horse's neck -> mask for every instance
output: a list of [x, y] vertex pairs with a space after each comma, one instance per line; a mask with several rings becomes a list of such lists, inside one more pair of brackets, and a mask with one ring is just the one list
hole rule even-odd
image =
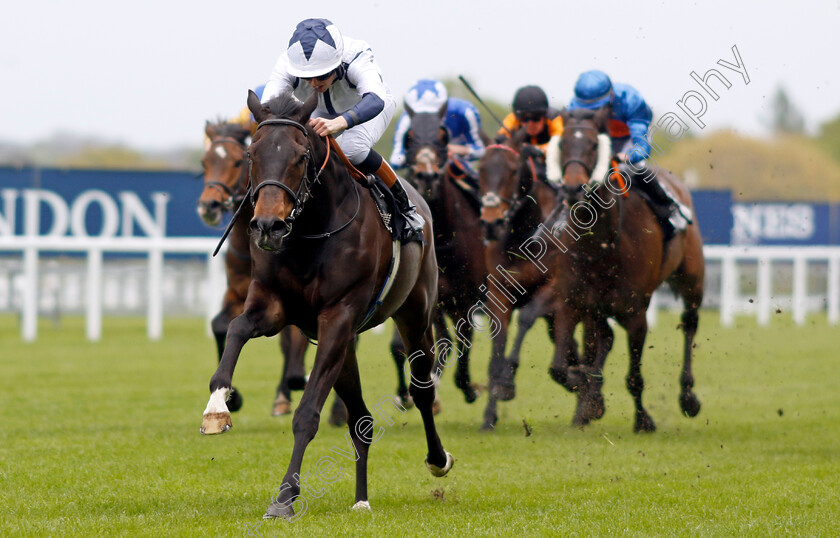
[[460, 212], [465, 212], [472, 211], [472, 207], [467, 202], [464, 193], [455, 185], [454, 180], [447, 172], [440, 179], [441, 183], [437, 200], [431, 201], [429, 203], [434, 222], [446, 223], [447, 229], [454, 229], [458, 227], [458, 220], [468, 216], [458, 213], [457, 205], [461, 202]]
[[[321, 143], [317, 147], [313, 142], [313, 150], [314, 172], [318, 179], [310, 177], [310, 197], [305, 204], [301, 213], [294, 225], [300, 234], [315, 235], [327, 232], [335, 229], [352, 217], [357, 204], [355, 189], [357, 189], [358, 195], [362, 195], [349, 172], [337, 155], [331, 154], [329, 161], [321, 172], [321, 168], [326, 157], [326, 148]], [[311, 249], [314, 245], [308, 245]]]
[[[580, 237], [576, 242], [581, 251], [589, 252], [599, 258], [614, 251], [618, 245], [621, 232], [623, 207], [623, 199], [602, 188], [598, 190], [598, 196], [589, 198], [588, 206], [594, 213], [595, 221], [589, 226], [576, 226], [573, 220], [571, 225], [575, 227]], [[586, 224], [583, 220], [584, 213], [589, 218], [594, 214], [587, 211], [582, 211], [577, 223]]]

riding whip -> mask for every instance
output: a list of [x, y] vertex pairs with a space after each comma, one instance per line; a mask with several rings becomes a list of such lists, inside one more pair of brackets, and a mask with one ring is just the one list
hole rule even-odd
[[482, 100], [471, 86], [461, 74], [458, 77], [460, 81], [464, 84], [466, 88], [478, 101], [485, 108], [492, 118], [496, 120], [501, 126], [511, 137], [513, 134], [504, 124], [493, 112], [486, 103]]

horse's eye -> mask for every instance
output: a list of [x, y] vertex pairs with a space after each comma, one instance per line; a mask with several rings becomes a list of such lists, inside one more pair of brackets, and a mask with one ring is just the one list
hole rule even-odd
[[237, 168], [241, 166], [243, 162], [243, 159], [239, 159], [239, 160], [235, 162], [234, 167], [238, 167]]

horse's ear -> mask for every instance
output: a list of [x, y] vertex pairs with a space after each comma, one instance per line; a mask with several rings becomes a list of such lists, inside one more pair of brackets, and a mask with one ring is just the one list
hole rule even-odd
[[307, 123], [311, 115], [314, 111], [317, 106], [318, 102], [318, 93], [314, 91], [310, 97], [304, 102], [300, 112], [300, 117], [299, 121], [304, 124]]
[[205, 133], [208, 138], [212, 140], [216, 134], [216, 131], [215, 126], [208, 121], [206, 121], [205, 128]]
[[541, 150], [529, 144], [525, 144], [521, 149], [520, 191], [522, 195], [526, 195], [531, 189], [536, 178], [536, 165], [535, 160], [543, 157]]
[[256, 93], [249, 89], [247, 101], [247, 105], [255, 120], [259, 123], [266, 119], [269, 113], [269, 110], [261, 105], [260, 98], [256, 94]]
[[438, 115], [442, 121], [445, 118], [448, 105], [446, 101], [441, 107], [438, 112]]
[[415, 113], [413, 109], [407, 104], [405, 104], [405, 110], [407, 114], [408, 114], [410, 118], [413, 118]]
[[560, 113], [559, 115], [562, 119], [564, 125], [568, 123], [570, 115], [569, 112], [568, 108], [564, 108]]

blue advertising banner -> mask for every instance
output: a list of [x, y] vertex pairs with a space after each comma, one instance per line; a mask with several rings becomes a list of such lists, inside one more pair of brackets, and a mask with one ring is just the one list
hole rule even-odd
[[697, 190], [691, 192], [695, 213], [704, 244], [729, 244], [733, 222], [732, 208], [732, 194], [730, 190]]
[[223, 231], [205, 227], [196, 213], [196, 203], [202, 189], [202, 182], [191, 173], [184, 172], [78, 170], [0, 168], [0, 235], [35, 235], [127, 237], [202, 236], [220, 237]]
[[[0, 167], [0, 235], [39, 235], [129, 237], [183, 237], [196, 236], [221, 237], [222, 229], [207, 228], [196, 213], [196, 203], [202, 189], [202, 181], [189, 172], [147, 171], [72, 170]], [[692, 194], [695, 210], [705, 244], [766, 245], [840, 245], [840, 204], [793, 202], [734, 203], [730, 190], [693, 190]]]
[[793, 203], [777, 202], [755, 202], [753, 203], [736, 203], [732, 205], [733, 223], [731, 237], [731, 245], [840, 245], [840, 205], [836, 204], [800, 202]]

